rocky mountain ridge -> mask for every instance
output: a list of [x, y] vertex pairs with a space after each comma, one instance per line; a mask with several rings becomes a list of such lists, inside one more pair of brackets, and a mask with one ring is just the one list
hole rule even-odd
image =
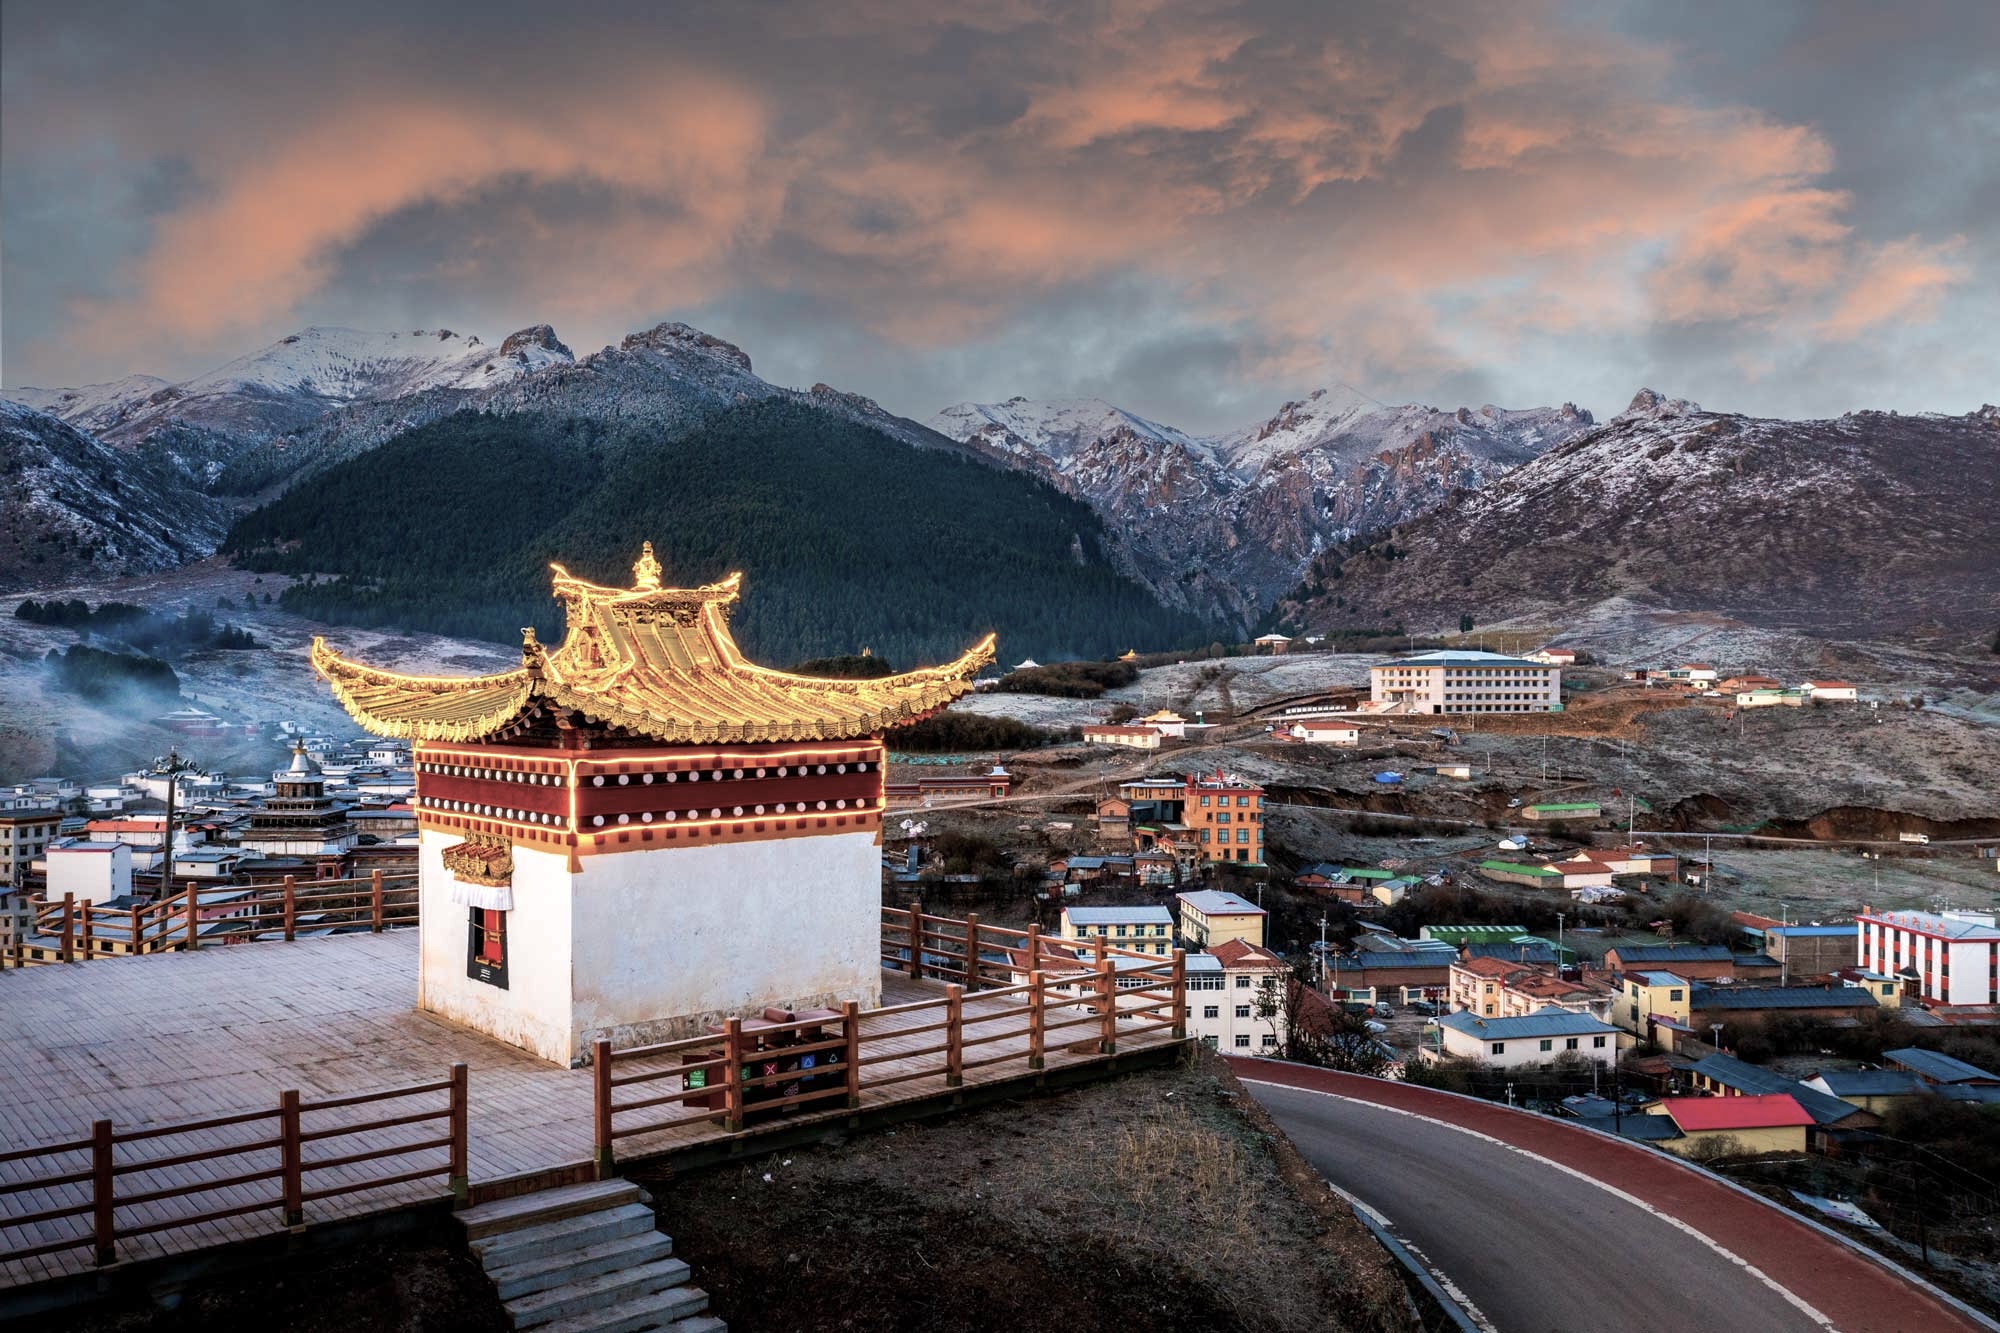
[[959, 404], [934, 415], [927, 424], [1008, 466], [1033, 471], [1096, 508], [1123, 544], [1134, 571], [1168, 604], [1221, 611], [1246, 628], [1328, 547], [1432, 509], [1453, 491], [1485, 484], [1593, 424], [1590, 414], [1574, 406], [1516, 411], [1489, 406], [1448, 412], [1418, 404], [1394, 407], [1374, 403], [1353, 392], [1322, 389], [1242, 428], [1207, 438], [1156, 423], [1094, 398], [1041, 403], [1018, 397], [999, 404]]
[[1750, 624], [1855, 639], [1891, 634], [1990, 632], [2000, 612], [2000, 413], [1991, 405], [1964, 416], [1859, 412], [1828, 420], [1784, 421], [1707, 411], [1694, 403], [1642, 389], [1623, 414], [1553, 447], [1484, 487], [1464, 490], [1359, 551], [1328, 553], [1279, 605], [1285, 623], [1308, 628], [1399, 623], [1419, 632], [1535, 612], [1575, 613], [1617, 597], [1650, 607], [1718, 614]]
[[182, 469], [153, 457], [128, 455], [55, 417], [16, 402], [0, 399], [0, 588], [29, 588], [59, 583], [94, 570], [145, 571], [169, 568], [210, 554], [227, 530], [232, 514], [230, 506], [188, 485]]

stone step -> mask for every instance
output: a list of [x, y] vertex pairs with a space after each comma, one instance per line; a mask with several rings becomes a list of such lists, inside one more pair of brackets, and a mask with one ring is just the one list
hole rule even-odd
[[619, 1304], [615, 1306], [541, 1326], [541, 1333], [637, 1333], [641, 1330], [682, 1330], [686, 1333], [724, 1333], [726, 1326], [721, 1320], [699, 1313], [707, 1308], [708, 1294], [699, 1288], [678, 1286]]
[[634, 1202], [607, 1210], [582, 1214], [487, 1236], [469, 1242], [472, 1251], [489, 1273], [538, 1259], [552, 1257], [597, 1244], [654, 1231], [656, 1220], [653, 1211], [642, 1203]]
[[670, 1258], [594, 1276], [503, 1303], [515, 1328], [535, 1328], [557, 1320], [612, 1308], [624, 1302], [684, 1284], [690, 1275], [689, 1266], [682, 1260]]
[[639, 1187], [628, 1181], [614, 1179], [534, 1192], [483, 1204], [458, 1212], [457, 1218], [469, 1240], [587, 1213], [616, 1208], [639, 1200]]
[[666, 1259], [672, 1255], [672, 1241], [655, 1230], [573, 1249], [512, 1265], [487, 1270], [502, 1303], [591, 1277]]

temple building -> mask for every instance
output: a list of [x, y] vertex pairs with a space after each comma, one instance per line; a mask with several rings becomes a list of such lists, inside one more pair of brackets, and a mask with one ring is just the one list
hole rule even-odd
[[242, 849], [271, 857], [296, 857], [318, 861], [323, 879], [340, 876], [343, 858], [357, 845], [358, 831], [347, 818], [347, 808], [326, 795], [326, 777], [304, 749], [302, 741], [295, 741], [290, 767], [273, 773], [274, 793], [252, 817], [251, 826], [240, 839]]
[[575, 1063], [600, 1036], [622, 1044], [669, 1039], [769, 1005], [797, 1008], [880, 1002], [880, 854], [885, 730], [929, 716], [972, 688], [973, 675], [994, 659], [992, 635], [949, 664], [871, 680], [816, 679], [746, 662], [727, 628], [741, 575], [696, 588], [668, 588], [647, 542], [630, 589], [597, 586], [552, 566], [568, 628], [553, 651], [525, 629], [520, 668], [472, 678], [406, 676], [349, 661], [316, 640], [311, 661], [349, 713], [368, 731], [412, 742], [420, 845], [420, 1007], [558, 1062]]

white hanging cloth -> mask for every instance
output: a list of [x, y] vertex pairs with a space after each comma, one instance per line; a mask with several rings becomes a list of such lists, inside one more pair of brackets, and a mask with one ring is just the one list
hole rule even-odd
[[511, 885], [486, 885], [468, 882], [453, 878], [450, 889], [450, 901], [455, 905], [486, 910], [511, 911], [514, 905]]

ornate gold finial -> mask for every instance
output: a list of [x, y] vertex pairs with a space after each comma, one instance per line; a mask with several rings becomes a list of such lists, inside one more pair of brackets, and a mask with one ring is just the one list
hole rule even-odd
[[539, 643], [536, 631], [531, 625], [521, 628], [522, 640], [522, 665], [534, 676], [540, 677], [544, 656], [544, 647]]
[[643, 591], [658, 590], [661, 586], [662, 566], [654, 555], [652, 544], [649, 540], [643, 543], [642, 555], [634, 567], [635, 581], [635, 589]]

